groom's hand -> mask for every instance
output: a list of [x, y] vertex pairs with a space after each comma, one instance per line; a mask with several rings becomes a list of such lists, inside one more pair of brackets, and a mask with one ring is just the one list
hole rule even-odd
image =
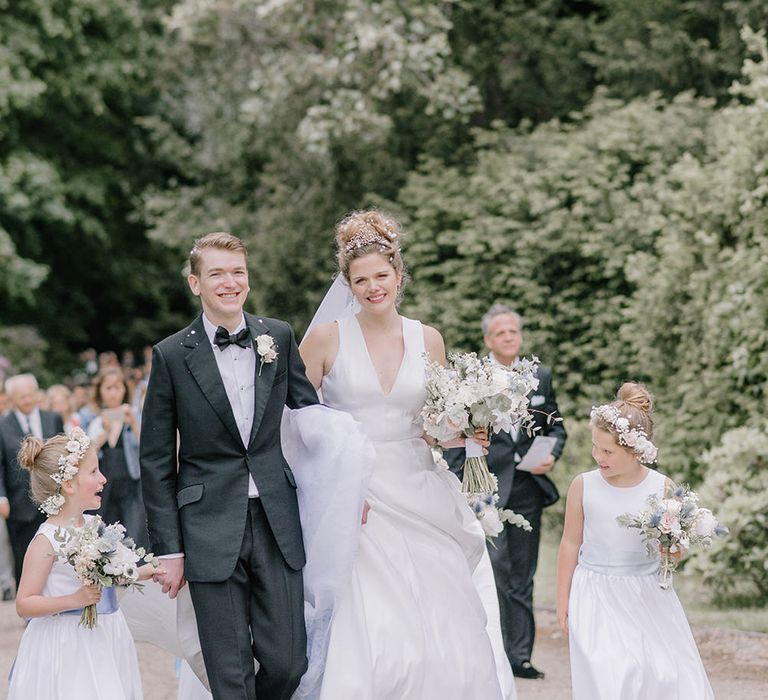
[[177, 596], [178, 592], [186, 583], [184, 576], [184, 556], [173, 558], [162, 558], [162, 565], [165, 572], [156, 574], [153, 578], [162, 584], [163, 593], [167, 593], [172, 600]]

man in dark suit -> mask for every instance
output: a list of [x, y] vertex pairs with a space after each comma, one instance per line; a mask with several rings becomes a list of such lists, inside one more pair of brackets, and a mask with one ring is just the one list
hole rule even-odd
[[[564, 425], [551, 419], [559, 417], [550, 368], [540, 366], [537, 371], [539, 387], [528, 395], [536, 430], [531, 436], [517, 425], [511, 433], [492, 434], [487, 457], [489, 468], [498, 478], [500, 507], [511, 509], [527, 518], [534, 529], [530, 533], [508, 524], [489, 548], [498, 593], [504, 646], [515, 676], [526, 678], [543, 678], [544, 674], [531, 665], [535, 628], [533, 609], [533, 581], [537, 565], [542, 509], [558, 501], [559, 496], [556, 485], [546, 476], [562, 453], [567, 438]], [[484, 341], [492, 360], [508, 367], [517, 359], [522, 343], [522, 318], [510, 308], [496, 303], [482, 318]], [[551, 436], [557, 439], [551, 455], [529, 472], [515, 468], [527, 453], [537, 435]], [[447, 457], [454, 471], [460, 471], [464, 456], [461, 450], [452, 450]]]
[[[302, 572], [305, 560], [294, 477], [281, 452], [280, 425], [284, 406], [297, 408], [317, 403], [317, 394], [305, 375], [292, 330], [286, 322], [244, 314], [243, 308], [249, 289], [245, 246], [230, 234], [215, 233], [197, 240], [190, 255], [189, 288], [201, 300], [203, 312], [190, 326], [158, 343], [153, 349], [152, 366], [142, 419], [141, 461], [143, 490], [152, 550], [163, 557], [164, 574], [159, 577], [171, 598], [189, 580], [205, 664], [215, 700], [278, 700], [290, 698], [306, 668], [306, 635], [304, 626]], [[254, 657], [259, 661], [259, 673], [254, 674]]]
[[21, 374], [6, 380], [6, 389], [11, 401], [12, 411], [0, 420], [0, 515], [6, 518], [10, 542], [13, 551], [15, 575], [17, 587], [20, 579], [25, 551], [45, 517], [29, 496], [30, 484], [29, 472], [19, 466], [16, 457], [23, 438], [31, 434], [43, 440], [63, 432], [62, 418], [56, 413], [38, 409], [40, 393], [36, 378], [30, 374]]

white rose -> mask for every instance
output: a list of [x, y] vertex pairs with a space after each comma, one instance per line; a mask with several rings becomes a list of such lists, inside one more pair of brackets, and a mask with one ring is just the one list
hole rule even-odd
[[503, 529], [503, 524], [499, 518], [498, 510], [495, 508], [486, 508], [479, 519], [484, 532], [487, 536], [496, 537]]
[[717, 526], [718, 522], [710, 510], [703, 508], [700, 510], [691, 530], [692, 534], [703, 537], [712, 537]]

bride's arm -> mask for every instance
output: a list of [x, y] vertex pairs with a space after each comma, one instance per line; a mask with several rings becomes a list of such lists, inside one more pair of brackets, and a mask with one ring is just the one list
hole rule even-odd
[[339, 343], [338, 325], [334, 322], [316, 326], [313, 330], [304, 337], [299, 347], [299, 351], [305, 366], [307, 377], [317, 391], [319, 390], [324, 376], [329, 372], [338, 353]]
[[431, 360], [445, 366], [447, 363], [445, 347], [444, 341], [439, 331], [432, 327], [424, 325], [423, 329], [426, 352]]
[[[444, 341], [441, 334], [435, 328], [424, 325], [423, 328], [425, 344], [425, 348], [430, 359], [446, 367], [447, 361]], [[487, 430], [481, 428], [476, 431], [473, 438], [486, 449], [490, 443], [488, 436]], [[460, 437], [455, 440], [439, 444], [442, 448], [463, 447], [465, 443], [465, 437]], [[424, 433], [423, 437], [431, 446], [436, 443]]]

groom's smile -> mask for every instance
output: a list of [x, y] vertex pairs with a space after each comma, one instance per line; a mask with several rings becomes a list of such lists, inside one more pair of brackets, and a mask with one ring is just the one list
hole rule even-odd
[[245, 300], [249, 291], [248, 274], [245, 256], [240, 252], [211, 248], [202, 251], [201, 256], [199, 274], [190, 274], [187, 279], [192, 293], [200, 297], [204, 312], [211, 322], [234, 331], [241, 321]]

